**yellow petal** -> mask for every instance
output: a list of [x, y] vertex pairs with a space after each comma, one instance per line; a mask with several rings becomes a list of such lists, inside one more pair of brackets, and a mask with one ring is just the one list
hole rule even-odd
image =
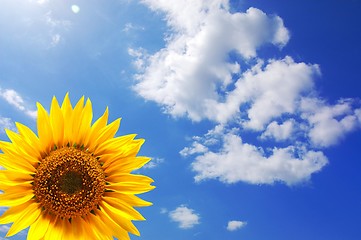
[[108, 191], [110, 192], [105, 192], [103, 196], [104, 196], [105, 199], [107, 197], [116, 199], [120, 201], [122, 201], [130, 205], [130, 206], [139, 207], [151, 206], [152, 204], [153, 203], [144, 200], [134, 195], [126, 194], [121, 193], [116, 191]]
[[84, 229], [85, 230], [84, 233], [83, 239], [95, 239], [93, 233], [94, 230], [92, 225], [91, 227], [83, 218], [80, 218]]
[[105, 202], [109, 205], [109, 209], [116, 214], [129, 220], [138, 220], [142, 221], [146, 219], [139, 213], [139, 212], [129, 205], [118, 199], [112, 198], [104, 198], [104, 202]]
[[43, 215], [44, 213], [42, 212], [38, 219], [30, 226], [27, 237], [27, 240], [43, 239], [44, 236], [48, 228], [50, 221], [49, 217]]
[[140, 148], [144, 142], [144, 139], [136, 139], [122, 146], [117, 149], [111, 149], [115, 158], [119, 158], [136, 157], [137, 153], [139, 152]]
[[134, 183], [147, 185], [155, 181], [151, 178], [143, 175], [130, 174], [126, 173], [120, 173], [118, 174], [113, 174], [106, 177], [106, 181], [107, 181], [111, 184], [121, 184]]
[[83, 219], [79, 217], [74, 217], [76, 218], [72, 218], [71, 226], [72, 228], [72, 232], [73, 236], [78, 236], [78, 239], [85, 239], [84, 236], [86, 233], [86, 229], [84, 228]]
[[135, 138], [136, 134], [128, 134], [130, 135], [126, 135], [114, 138], [109, 139], [106, 141], [100, 144], [99, 146], [94, 153], [95, 155], [99, 155], [109, 153], [117, 153], [119, 154], [126, 149], [123, 148], [126, 148], [131, 141]]
[[31, 154], [34, 158], [41, 159], [41, 152], [40, 154], [41, 149], [41, 145], [39, 139], [31, 129], [26, 126], [21, 124], [17, 122], [15, 123], [20, 135], [22, 136], [24, 141], [28, 143], [28, 144], [33, 150], [32, 149], [30, 156]]
[[92, 230], [92, 234], [94, 237], [95, 238], [101, 240], [113, 240], [112, 234], [112, 230], [104, 223], [99, 219], [99, 217], [92, 214], [89, 214], [83, 218], [87, 222], [88, 226], [91, 226], [90, 230]]
[[129, 236], [127, 231], [126, 231], [113, 220], [106, 212], [102, 211], [98, 211], [97, 210], [96, 215], [100, 217], [101, 221], [105, 223], [112, 231], [114, 236], [120, 240], [130, 240]]
[[30, 174], [26, 174], [15, 171], [7, 170], [0, 170], [0, 182], [4, 181], [13, 182], [15, 183], [13, 184], [19, 184], [25, 182], [34, 180], [33, 179], [33, 178]]
[[[104, 171], [110, 175], [109, 173], [115, 174], [120, 173], [129, 173], [134, 170], [141, 168], [143, 166], [151, 160], [151, 158], [145, 157], [127, 157], [123, 158], [117, 158], [119, 159], [114, 158], [110, 158], [109, 161], [105, 161], [105, 162], [103, 166]], [[103, 161], [103, 157], [100, 157], [100, 161]]]
[[50, 121], [53, 135], [54, 143], [57, 147], [63, 146], [64, 134], [64, 120], [62, 112], [56, 97], [53, 97], [51, 105], [50, 114]]
[[[83, 239], [99, 239], [94, 236], [93, 231], [94, 231], [93, 226], [90, 225], [85, 219], [85, 217], [77, 217], [72, 219], [72, 224], [71, 222], [74, 238], [74, 240]], [[106, 239], [105, 237], [102, 239]]]
[[13, 144], [11, 145], [16, 146], [17, 152], [21, 153], [22, 156], [26, 155], [26, 160], [27, 160], [32, 163], [37, 162], [38, 162], [38, 158], [40, 155], [39, 151], [34, 149], [22, 136], [10, 130], [7, 129], [5, 130], [7, 135], [12, 142]]
[[[72, 119], [72, 115], [73, 109], [69, 98], [69, 94], [67, 93], [64, 98], [61, 108], [63, 115], [64, 120], [69, 121]], [[71, 139], [72, 135], [72, 125], [64, 122], [64, 142], [65, 146]]]
[[[0, 224], [5, 224], [16, 221], [22, 214], [24, 210], [28, 208], [30, 204], [28, 203], [23, 203], [25, 204], [18, 205], [10, 208], [6, 210], [0, 218]], [[35, 203], [30, 203], [33, 204]]]
[[40, 103], [37, 103], [38, 113], [37, 126], [39, 139], [42, 145], [42, 150], [46, 153], [48, 153], [53, 146], [54, 145], [52, 129], [51, 126], [49, 116], [47, 112]]
[[17, 233], [33, 224], [41, 214], [41, 210], [39, 208], [37, 203], [30, 203], [27, 208], [22, 211], [22, 212], [16, 220], [12, 225], [6, 235], [6, 237], [12, 236]]
[[76, 239], [80, 239], [78, 235], [75, 235], [73, 231], [72, 230], [73, 227], [72, 226], [68, 219], [62, 219], [62, 224], [61, 228], [63, 232], [63, 240], [69, 240]]
[[0, 206], [16, 206], [24, 203], [29, 201], [30, 199], [34, 197], [34, 195], [32, 189], [25, 189], [23, 190], [19, 187], [14, 187], [10, 189], [14, 191], [7, 190], [5, 193], [1, 194], [0, 195]]
[[81, 120], [80, 125], [78, 131], [78, 133], [76, 137], [76, 141], [78, 144], [82, 143], [83, 144], [85, 140], [86, 138], [87, 140], [89, 133], [90, 135], [91, 123], [93, 115], [92, 110], [92, 104], [89, 98], [87, 100], [80, 117]]
[[15, 170], [20, 172], [29, 173], [31, 174], [35, 172], [35, 169], [33, 165], [28, 161], [22, 158], [22, 157], [10, 143], [4, 142], [0, 142], [0, 148], [4, 153], [5, 154], [0, 154], [0, 165], [5, 168]]
[[23, 173], [18, 171], [10, 170], [0, 170], [0, 184], [2, 184], [10, 186], [17, 186], [21, 187], [23, 186], [27, 186], [31, 189], [31, 185], [30, 185], [33, 180], [33, 177], [29, 174]]
[[109, 205], [109, 204], [104, 201], [100, 202], [101, 210], [109, 216], [114, 222], [120, 226], [125, 230], [135, 235], [139, 236], [140, 234], [138, 230], [130, 220], [124, 217], [124, 215], [118, 215], [122, 213], [122, 212]]
[[120, 119], [116, 119], [116, 120], [99, 130], [99, 134], [96, 138], [96, 139], [92, 145], [92, 149], [90, 146], [89, 148], [94, 154], [96, 151], [95, 149], [102, 143], [111, 138], [113, 138], [117, 131], [119, 127], [120, 123]]
[[61, 219], [57, 216], [50, 216], [50, 222], [46, 232], [44, 236], [44, 240], [62, 240], [62, 232], [61, 225], [59, 221], [61, 221]]
[[7, 191], [11, 191], [15, 188], [16, 189], [32, 189], [32, 181], [29, 181], [21, 183], [17, 183], [12, 181], [6, 180], [4, 181], [0, 181], [0, 188], [1, 190], [6, 192]]
[[106, 126], [108, 118], [108, 108], [106, 108], [106, 109], [102, 116], [98, 119], [96, 121], [91, 127], [90, 133], [87, 137], [84, 142], [84, 145], [90, 149], [93, 149], [95, 145], [95, 141], [99, 134], [99, 131]]
[[81, 114], [83, 110], [84, 104], [84, 96], [82, 96], [75, 106], [73, 110], [72, 115], [70, 121], [71, 128], [72, 134], [69, 142], [70, 142], [71, 145], [76, 144], [77, 144], [76, 140], [79, 133], [79, 130], [81, 122]]
[[155, 188], [154, 186], [149, 185], [144, 182], [136, 182], [131, 181], [127, 182], [123, 182], [113, 183], [108, 183], [110, 184], [106, 186], [106, 189], [117, 191], [126, 194], [138, 194], [147, 192]]

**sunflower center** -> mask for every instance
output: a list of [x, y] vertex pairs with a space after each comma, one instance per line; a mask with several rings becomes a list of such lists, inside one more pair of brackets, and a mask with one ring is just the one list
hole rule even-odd
[[81, 190], [82, 188], [82, 177], [79, 173], [71, 171], [72, 172], [68, 172], [63, 175], [60, 180], [60, 190], [68, 194], [73, 194]]
[[101, 199], [105, 189], [105, 176], [103, 170], [96, 157], [89, 153], [77, 148], [69, 147], [65, 147], [51, 152], [48, 156], [43, 159], [38, 167], [35, 175], [33, 188], [36, 199], [44, 209], [53, 214], [66, 218], [70, 218], [78, 216], [85, 216], [97, 207]]

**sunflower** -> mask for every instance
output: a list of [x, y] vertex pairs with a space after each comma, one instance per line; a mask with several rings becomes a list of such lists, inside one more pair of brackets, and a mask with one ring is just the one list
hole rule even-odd
[[144, 140], [135, 138], [136, 134], [114, 137], [120, 125], [120, 118], [108, 124], [108, 107], [101, 117], [92, 124], [92, 105], [89, 99], [85, 102], [83, 97], [72, 107], [67, 93], [61, 106], [55, 97], [53, 97], [49, 114], [40, 103], [37, 103], [37, 136], [30, 128], [16, 122], [18, 133], [6, 129], [7, 135], [11, 142], [0, 141], [0, 148], [3, 152], [0, 156], [0, 164], [3, 168], [0, 172], [0, 205], [9, 207], [0, 218], [0, 224], [7, 224], [13, 222], [6, 236], [11, 236], [28, 227], [27, 239], [35, 240], [40, 239], [113, 239], [113, 236], [121, 240], [129, 238], [128, 232], [140, 236], [139, 232], [132, 222], [134, 220], [145, 220], [142, 215], [133, 207], [151, 206], [151, 203], [143, 200], [135, 195], [152, 190], [155, 186], [149, 185], [154, 181], [147, 176], [132, 174], [132, 171], [140, 168], [151, 159], [147, 157], [136, 156]]

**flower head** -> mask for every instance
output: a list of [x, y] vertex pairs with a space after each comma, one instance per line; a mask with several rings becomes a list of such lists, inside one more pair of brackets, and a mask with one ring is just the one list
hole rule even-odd
[[107, 125], [108, 108], [103, 115], [92, 124], [92, 105], [89, 99], [84, 103], [83, 96], [73, 108], [67, 93], [61, 106], [54, 96], [49, 113], [38, 103], [37, 134], [22, 124], [16, 123], [18, 133], [8, 130], [6, 132], [11, 142], [0, 141], [0, 148], [3, 152], [0, 156], [0, 164], [4, 169], [0, 171], [0, 188], [3, 192], [0, 196], [0, 205], [10, 207], [0, 218], [0, 224], [13, 223], [6, 236], [11, 236], [28, 227], [28, 239], [113, 239], [113, 236], [119, 239], [129, 239], [128, 232], [139, 236], [139, 232], [132, 222], [134, 220], [146, 220], [134, 207], [148, 206], [152, 204], [134, 195], [149, 191], [153, 189], [151, 178], [141, 175], [132, 174], [133, 170], [138, 169], [148, 162], [151, 158], [136, 156], [144, 140], [135, 138], [136, 134], [114, 137], [120, 125], [120, 118]]

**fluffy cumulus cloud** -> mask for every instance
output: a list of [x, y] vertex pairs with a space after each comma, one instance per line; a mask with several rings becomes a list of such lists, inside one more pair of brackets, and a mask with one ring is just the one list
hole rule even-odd
[[332, 106], [319, 99], [313, 98], [306, 98], [301, 102], [302, 116], [310, 124], [310, 128], [308, 135], [313, 144], [322, 147], [327, 147], [336, 144], [348, 133], [360, 127], [360, 118], [359, 113], [361, 109], [354, 107], [355, 103], [355, 100], [349, 99], [342, 99]]
[[[208, 179], [218, 179], [223, 182], [228, 183], [233, 183], [241, 181], [257, 184], [271, 184], [275, 182], [282, 182], [291, 185], [308, 180], [312, 173], [319, 171], [329, 162], [322, 152], [318, 151], [308, 150], [302, 146], [290, 146], [282, 148], [264, 149], [248, 143], [244, 143], [239, 135], [232, 132], [217, 134], [211, 130], [204, 138], [199, 140], [204, 142], [208, 139], [213, 139], [222, 146], [216, 151], [200, 152], [192, 164], [192, 168], [196, 173], [195, 180], [200, 181]], [[197, 149], [194, 149], [195, 154]]]
[[258, 9], [251, 8], [245, 13], [229, 13], [227, 1], [180, 1], [176, 3], [165, 1], [143, 1], [153, 9], [163, 11], [167, 14], [168, 23], [175, 33], [168, 40], [167, 47], [152, 55], [147, 55], [138, 51], [136, 62], [139, 68], [139, 62], [145, 63], [142, 74], [138, 74], [138, 82], [134, 87], [135, 91], [146, 99], [155, 101], [164, 106], [165, 111], [175, 116], [187, 115], [191, 119], [196, 121], [206, 118], [212, 119], [216, 117], [212, 113], [213, 107], [211, 103], [217, 103], [222, 100], [217, 91], [225, 92], [227, 88], [232, 82], [232, 75], [239, 73], [240, 65], [236, 62], [227, 62], [229, 53], [235, 51], [246, 59], [256, 56], [256, 50], [262, 45], [267, 43], [282, 46], [288, 41], [288, 33], [279, 17], [270, 17]]
[[2, 97], [6, 102], [14, 107], [18, 110], [22, 111], [23, 112], [30, 117], [35, 119], [36, 117], [36, 111], [31, 109], [27, 107], [28, 105], [19, 93], [12, 89], [4, 89], [0, 88], [0, 97]]
[[261, 136], [262, 139], [271, 138], [275, 139], [277, 141], [283, 141], [287, 139], [291, 138], [292, 134], [294, 130], [295, 122], [293, 119], [290, 119], [280, 124], [278, 122], [274, 121], [273, 121], [268, 125], [266, 129]]
[[[313, 65], [302, 63], [296, 63], [291, 57], [287, 56], [285, 58], [278, 60], [271, 59], [266, 62], [262, 60], [258, 60], [257, 64], [242, 73], [240, 78], [237, 79], [234, 85], [234, 90], [225, 93], [225, 99], [223, 102], [207, 101], [211, 106], [207, 112], [210, 119], [223, 123], [230, 121], [236, 116], [243, 117], [243, 128], [260, 131], [264, 129], [265, 125], [275, 118], [287, 114], [292, 114], [296, 112], [298, 104], [303, 94], [310, 91], [313, 86], [313, 77], [319, 74], [319, 69], [317, 65]], [[241, 108], [245, 112], [240, 112]]]
[[193, 227], [201, 222], [199, 222], [200, 218], [199, 215], [195, 213], [193, 209], [191, 209], [184, 205], [181, 205], [174, 210], [168, 213], [171, 220], [178, 223], [180, 228], [185, 229], [193, 228]]
[[[180, 154], [185, 157], [194, 157], [192, 168], [196, 174], [194, 180], [217, 179], [223, 182], [230, 183], [241, 181], [257, 184], [271, 184], [275, 182], [282, 182], [291, 185], [309, 180], [312, 174], [321, 170], [328, 162], [327, 157], [322, 153], [323, 148], [337, 144], [345, 135], [361, 127], [361, 112], [360, 103], [355, 100], [343, 99], [334, 104], [330, 104], [319, 96], [315, 87], [315, 81], [322, 76], [320, 66], [312, 63], [298, 62], [288, 55], [277, 58], [260, 58], [259, 53], [264, 46], [280, 49], [289, 41], [290, 35], [281, 17], [252, 7], [242, 12], [230, 11], [229, 0], [188, 0], [173, 2], [162, 0], [143, 0], [142, 2], [154, 11], [163, 13], [170, 32], [167, 36], [165, 47], [151, 55], [143, 48], [130, 48], [129, 53], [134, 59], [138, 72], [134, 86], [134, 90], [145, 99], [158, 103], [165, 112], [175, 117], [187, 117], [193, 121], [210, 120], [214, 122], [215, 128], [201, 136], [194, 137], [190, 145], [181, 150]], [[254, 133], [256, 138], [246, 138]], [[266, 142], [268, 148], [263, 147]]]
[[229, 221], [227, 225], [227, 230], [230, 231], [235, 231], [246, 226], [247, 222], [235, 220], [231, 220], [233, 221]]
[[181, 155], [185, 157], [196, 153], [204, 153], [208, 151], [208, 148], [204, 145], [198, 142], [199, 141], [194, 141], [191, 147], [186, 147], [182, 150], [180, 152]]

